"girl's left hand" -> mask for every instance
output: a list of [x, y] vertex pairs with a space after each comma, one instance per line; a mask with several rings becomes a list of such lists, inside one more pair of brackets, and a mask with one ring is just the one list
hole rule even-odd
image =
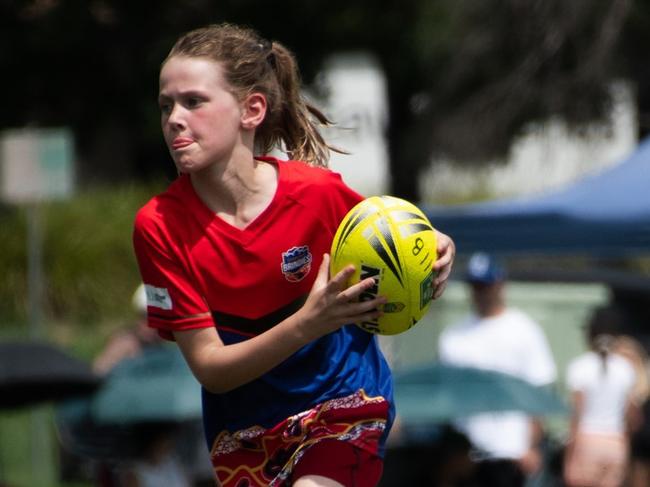
[[442, 294], [446, 287], [448, 278], [450, 274], [455, 256], [456, 251], [454, 242], [448, 235], [436, 230], [437, 234], [437, 252], [438, 258], [433, 268], [437, 275], [433, 283], [434, 289], [433, 299], [439, 298]]

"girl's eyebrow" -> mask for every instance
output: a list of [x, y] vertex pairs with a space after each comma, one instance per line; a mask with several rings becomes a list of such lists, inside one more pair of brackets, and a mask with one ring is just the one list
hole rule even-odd
[[[200, 90], [190, 89], [190, 90], [178, 92], [178, 97], [207, 97], [206, 93]], [[173, 98], [173, 97], [164, 93], [160, 93], [158, 97], [159, 100], [163, 99], [168, 100]]]

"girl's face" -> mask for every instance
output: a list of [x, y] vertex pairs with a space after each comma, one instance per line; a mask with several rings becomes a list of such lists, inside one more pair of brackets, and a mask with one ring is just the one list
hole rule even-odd
[[241, 132], [242, 109], [238, 100], [230, 89], [222, 74], [222, 69], [220, 63], [204, 58], [177, 57], [165, 61], [160, 73], [159, 102], [161, 113], [161, 122], [164, 138], [171, 155], [179, 172], [193, 173], [222, 162], [228, 161], [237, 145], [242, 143]]

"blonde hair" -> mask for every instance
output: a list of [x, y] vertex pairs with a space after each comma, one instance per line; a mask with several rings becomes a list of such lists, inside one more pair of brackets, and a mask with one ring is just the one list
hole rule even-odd
[[332, 123], [323, 113], [304, 99], [301, 92], [301, 81], [294, 55], [279, 42], [270, 42], [251, 29], [226, 23], [214, 24], [188, 32], [179, 38], [163, 63], [174, 56], [203, 57], [220, 63], [227, 81], [240, 100], [255, 92], [265, 95], [267, 103], [267, 111], [264, 121], [257, 129], [255, 137], [258, 150], [267, 153], [277, 147], [285, 151], [290, 158], [304, 161], [312, 165], [327, 167], [331, 151], [342, 152], [326, 143], [318, 130], [318, 126], [328, 126]]
[[650, 396], [650, 366], [647, 352], [637, 340], [627, 335], [623, 335], [616, 338], [613, 348], [613, 352], [620, 354], [629, 360], [633, 366], [636, 372], [636, 379], [632, 396], [634, 403], [641, 406]]

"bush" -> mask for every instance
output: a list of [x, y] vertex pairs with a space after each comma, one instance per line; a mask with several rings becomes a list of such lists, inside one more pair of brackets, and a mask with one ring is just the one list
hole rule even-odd
[[135, 213], [152, 195], [161, 191], [167, 183], [151, 185], [114, 187], [87, 190], [68, 200], [42, 204], [33, 210], [26, 207], [0, 207], [0, 240], [2, 244], [0, 255], [0, 319], [5, 323], [25, 323], [28, 319], [28, 235], [27, 222], [31, 211], [39, 211], [43, 238], [42, 261], [44, 284], [44, 309], [47, 319], [74, 322], [89, 322], [119, 319], [131, 315], [130, 301], [132, 293], [140, 280], [132, 248], [132, 226]]

